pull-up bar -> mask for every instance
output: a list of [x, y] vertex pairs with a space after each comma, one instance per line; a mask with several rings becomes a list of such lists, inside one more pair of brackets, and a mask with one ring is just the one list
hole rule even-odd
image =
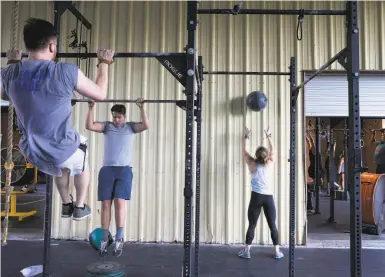
[[[91, 103], [91, 102], [110, 103], [114, 103], [118, 102], [123, 103], [135, 103], [139, 101], [136, 99], [108, 99], [97, 101], [95, 101], [87, 99], [73, 99], [72, 98], [71, 103], [83, 102]], [[186, 101], [184, 100], [144, 100], [140, 102], [143, 103], [177, 103], [181, 101]]]
[[233, 9], [198, 9], [198, 14], [222, 14], [226, 15], [249, 14], [272, 15], [346, 15], [346, 10], [280, 10], [258, 9], [240, 9], [238, 12]]
[[[133, 53], [118, 52], [114, 54], [114, 58], [147, 58], [168, 57], [181, 57], [186, 55], [185, 53], [171, 52], [153, 52]], [[97, 53], [57, 53], [56, 57], [61, 58], [97, 58]], [[21, 56], [25, 58], [28, 57], [28, 53], [23, 53]], [[1, 52], [1, 57], [6, 57], [6, 53], [5, 52]]]
[[210, 75], [266, 75], [279, 76], [290, 75], [290, 73], [288, 72], [246, 72], [228, 71], [204, 71], [203, 74]]

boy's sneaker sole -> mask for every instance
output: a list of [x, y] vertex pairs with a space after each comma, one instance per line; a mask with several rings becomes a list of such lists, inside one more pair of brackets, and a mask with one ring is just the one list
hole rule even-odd
[[89, 215], [86, 215], [82, 217], [73, 217], [72, 215], [72, 219], [76, 221], [80, 221], [85, 219], [89, 217], [91, 214], [87, 214]]

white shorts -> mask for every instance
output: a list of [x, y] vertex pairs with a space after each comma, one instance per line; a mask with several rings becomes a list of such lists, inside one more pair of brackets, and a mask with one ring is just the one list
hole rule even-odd
[[[52, 176], [62, 177], [62, 169], [68, 169], [70, 174], [70, 176], [74, 176], [79, 175], [87, 168], [88, 168], [88, 150], [86, 147], [85, 152], [82, 149], [78, 148], [73, 155], [60, 165], [54, 167], [44, 168], [39, 168], [39, 170], [43, 172]], [[88, 145], [88, 141], [86, 137], [80, 135], [80, 143], [83, 144]]]

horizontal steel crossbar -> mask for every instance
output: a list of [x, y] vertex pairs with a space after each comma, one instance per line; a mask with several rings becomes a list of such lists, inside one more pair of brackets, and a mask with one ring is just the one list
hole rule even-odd
[[[172, 56], [174, 57], [178, 56], [181, 57], [185, 56], [185, 53], [171, 52], [152, 52], [134, 53], [130, 53], [118, 52], [114, 54], [114, 58], [151, 58], [164, 57], [168, 57]], [[97, 53], [57, 53], [57, 57], [60, 58], [97, 58]], [[28, 57], [28, 53], [24, 53], [21, 55], [25, 58]], [[2, 51], [1, 56], [2, 57], [6, 57], [6, 53]]]
[[283, 10], [261, 9], [241, 9], [236, 12], [232, 9], [198, 9], [198, 14], [222, 14], [226, 15], [249, 14], [272, 15], [301, 15], [299, 14], [308, 15], [346, 15], [346, 10]]
[[[123, 103], [136, 103], [137, 101], [137, 99], [108, 99], [97, 101], [95, 101], [87, 99], [72, 99], [71, 101], [74, 103], [81, 102], [85, 102], [89, 103], [91, 102], [110, 103], [114, 103], [118, 102]], [[186, 101], [184, 100], [143, 100], [143, 103], [177, 103], [180, 101]]]
[[282, 75], [282, 76], [286, 75], [290, 75], [290, 73], [288, 72], [251, 72], [233, 71], [204, 71], [203, 74], [210, 75], [265, 75], [278, 76]]

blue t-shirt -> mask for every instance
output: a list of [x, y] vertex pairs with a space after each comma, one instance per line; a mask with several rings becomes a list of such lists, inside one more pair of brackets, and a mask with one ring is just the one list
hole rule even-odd
[[72, 127], [71, 120], [72, 107], [71, 102], [73, 92], [76, 88], [78, 76], [78, 67], [72, 64], [66, 63], [55, 63], [54, 61], [42, 60], [27, 60], [17, 64], [13, 64], [1, 69], [1, 76], [3, 89], [13, 105], [18, 119], [18, 127], [22, 135], [19, 144], [20, 149], [28, 161], [38, 167], [57, 166], [64, 162], [75, 153], [80, 143], [79, 136], [76, 130]]
[[117, 127], [111, 122], [106, 121], [101, 123], [103, 124], [102, 131], [105, 137], [104, 144], [104, 159], [103, 166], [132, 166], [132, 150], [136, 131], [134, 127], [135, 122], [127, 122]]

